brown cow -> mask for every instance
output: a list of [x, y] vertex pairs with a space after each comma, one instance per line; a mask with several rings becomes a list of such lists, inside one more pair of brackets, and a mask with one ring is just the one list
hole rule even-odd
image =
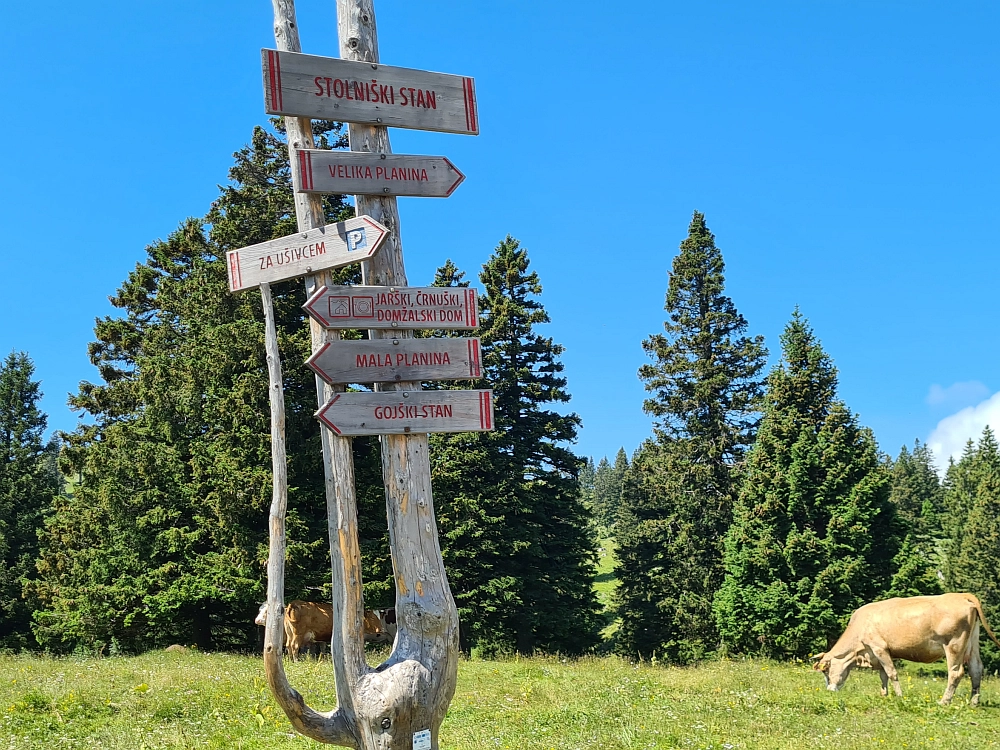
[[[285, 609], [283, 621], [285, 633], [285, 646], [293, 661], [297, 661], [300, 650], [313, 644], [328, 643], [332, 637], [332, 605], [295, 600], [288, 604]], [[383, 640], [381, 621], [372, 610], [364, 610], [363, 630], [365, 642]], [[260, 607], [255, 623], [263, 626], [266, 622], [267, 602]]]
[[979, 600], [970, 593], [951, 593], [942, 595], [890, 599], [861, 606], [852, 614], [847, 629], [830, 650], [816, 656], [815, 669], [824, 673], [828, 690], [835, 691], [841, 687], [855, 666], [869, 666], [879, 670], [882, 685], [881, 694], [887, 696], [890, 679], [897, 697], [902, 693], [893, 658], [931, 664], [943, 656], [947, 659], [948, 683], [940, 703], [945, 706], [951, 701], [967, 663], [972, 689], [971, 704], [978, 705], [983, 666], [979, 649], [980, 622], [994, 643], [1000, 644], [988, 625]]
[[293, 661], [297, 661], [299, 651], [313, 643], [329, 642], [332, 637], [332, 605], [324, 603], [318, 603], [295, 600], [287, 605], [284, 615], [288, 651]]
[[393, 643], [395, 639], [397, 631], [397, 625], [396, 612], [395, 608], [387, 608], [389, 609], [375, 610], [375, 614], [380, 622], [380, 631], [378, 636], [371, 639], [377, 642]]

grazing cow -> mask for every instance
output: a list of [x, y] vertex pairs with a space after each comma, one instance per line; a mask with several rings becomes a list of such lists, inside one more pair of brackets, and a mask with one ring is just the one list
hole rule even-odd
[[294, 661], [297, 661], [299, 652], [303, 646], [308, 646], [313, 643], [329, 643], [332, 637], [332, 618], [333, 610], [332, 605], [324, 603], [318, 603], [295, 600], [287, 605], [284, 616], [288, 651]]
[[[285, 648], [296, 662], [300, 650], [313, 644], [328, 643], [332, 637], [332, 605], [296, 600], [286, 606], [283, 620], [285, 632]], [[382, 625], [379, 616], [371, 610], [364, 610], [363, 630], [365, 642], [384, 640]], [[266, 601], [260, 608], [254, 623], [265, 626], [268, 607]], [[396, 628], [393, 624], [393, 635]]]
[[380, 622], [380, 636], [377, 640], [381, 642], [393, 643], [395, 639], [397, 631], [397, 625], [396, 612], [395, 608], [388, 608], [390, 609], [374, 610]]
[[893, 658], [931, 664], [943, 656], [947, 659], [948, 683], [940, 703], [945, 706], [951, 701], [967, 663], [972, 689], [971, 704], [978, 705], [983, 666], [980, 656], [979, 643], [980, 622], [994, 643], [1000, 644], [988, 625], [979, 600], [970, 593], [950, 593], [942, 595], [890, 599], [865, 605], [854, 612], [844, 633], [829, 651], [818, 655], [814, 669], [823, 672], [828, 690], [839, 690], [854, 666], [871, 666], [879, 671], [882, 685], [881, 694], [887, 696], [890, 679], [897, 697], [902, 693]]
[[[258, 614], [254, 620], [255, 624], [263, 627], [266, 626], [266, 620], [268, 609], [268, 605], [266, 601], [260, 606]], [[284, 646], [286, 650], [289, 649], [291, 640], [291, 634], [288, 620], [284, 617], [283, 621], [283, 625], [285, 632], [285, 641]]]

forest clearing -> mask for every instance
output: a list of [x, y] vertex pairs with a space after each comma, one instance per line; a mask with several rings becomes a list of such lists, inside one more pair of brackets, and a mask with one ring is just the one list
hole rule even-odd
[[[686, 668], [631, 663], [611, 656], [570, 660], [554, 657], [461, 661], [458, 688], [442, 730], [443, 746], [457, 750], [528, 750], [673, 748], [779, 750], [807, 748], [935, 747], [950, 750], [1000, 747], [1000, 682], [993, 676], [984, 680], [982, 704], [976, 710], [968, 707], [968, 680], [964, 680], [951, 707], [937, 705], [944, 679], [944, 663], [924, 666], [902, 663], [903, 698], [881, 698], [875, 673], [858, 669], [838, 694], [823, 690], [823, 679], [807, 665], [750, 660], [709, 662]], [[259, 656], [153, 652], [139, 657], [83, 658], [0, 656], [0, 748], [103, 748], [110, 750], [185, 748], [279, 749], [310, 746], [313, 742], [294, 733], [269, 695]], [[329, 661], [285, 663], [290, 677], [311, 704], [325, 710], [334, 706], [334, 683]]]

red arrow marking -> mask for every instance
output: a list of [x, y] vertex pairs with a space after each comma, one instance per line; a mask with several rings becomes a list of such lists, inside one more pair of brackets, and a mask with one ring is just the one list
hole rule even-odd
[[371, 248], [369, 252], [369, 257], [375, 253], [380, 246], [387, 233], [367, 216], [360, 217], [367, 222], [377, 233], [377, 240], [371, 244]]
[[327, 378], [326, 373], [315, 363], [331, 345], [331, 342], [326, 342], [323, 346], [309, 357], [306, 363], [311, 369], [326, 380]]
[[328, 319], [314, 305], [314, 300], [321, 299], [328, 288], [325, 286], [321, 286], [307, 302], [304, 306], [307, 310], [311, 311], [321, 322], [324, 326], [329, 324]]
[[451, 169], [458, 175], [458, 179], [453, 183], [446, 193], [446, 197], [450, 196], [457, 186], [463, 182], [466, 176], [451, 162], [446, 157], [442, 157]]
[[340, 393], [328, 403], [318, 415], [318, 418], [333, 431], [338, 435], [342, 434], [340, 429], [331, 421], [326, 417], [327, 413], [334, 403], [340, 398]]

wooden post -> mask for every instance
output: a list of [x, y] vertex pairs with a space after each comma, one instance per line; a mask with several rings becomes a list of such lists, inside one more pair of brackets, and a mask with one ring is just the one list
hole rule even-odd
[[[331, 543], [333, 594], [333, 662], [338, 692], [338, 710], [324, 714], [312, 710], [288, 683], [281, 660], [283, 635], [282, 619], [276, 613], [283, 613], [284, 547], [284, 503], [273, 502], [270, 529], [271, 542], [268, 569], [268, 611], [264, 655], [265, 671], [273, 696], [298, 731], [318, 741], [355, 747], [361, 747], [353, 716], [353, 686], [358, 675], [368, 669], [365, 663], [362, 626], [363, 612], [353, 462], [350, 439], [337, 437], [321, 428], [321, 435], [330, 538], [339, 540], [336, 547]], [[293, 0], [272, 0], [277, 49], [293, 52], [301, 51]], [[296, 192], [294, 196], [298, 229], [304, 232], [325, 224], [321, 195]], [[310, 119], [286, 116], [285, 123], [290, 159], [295, 159], [295, 150], [315, 148]], [[310, 321], [312, 348], [314, 352], [330, 341], [339, 340], [339, 334]], [[331, 281], [327, 272], [305, 277], [307, 296]], [[327, 384], [316, 375], [317, 403], [321, 406], [339, 389]], [[280, 511], [280, 524], [275, 521], [276, 511]], [[280, 579], [280, 586], [271, 579]]]
[[[430, 748], [438, 749], [438, 732], [456, 688], [458, 656], [458, 616], [442, 560], [433, 506], [427, 434], [382, 435], [381, 440], [383, 469], [396, 590], [396, 608], [399, 627], [395, 648], [386, 665], [399, 673], [391, 686], [396, 728], [391, 747], [410, 750], [413, 733], [430, 731]], [[406, 286], [396, 197], [359, 194], [356, 198], [357, 213], [370, 215], [390, 230], [379, 254], [362, 265], [366, 285]], [[337, 0], [338, 32], [341, 58], [369, 63], [375, 71], [378, 67], [379, 57], [373, 0]], [[391, 153], [387, 127], [349, 124], [350, 150], [384, 155]], [[380, 384], [379, 390], [418, 390], [421, 386], [418, 381]], [[406, 338], [412, 334], [397, 330], [374, 331], [372, 338]]]
[[[281, 660], [284, 559], [284, 518], [287, 488], [284, 482], [284, 408], [269, 285], [261, 285], [268, 325], [268, 353], [275, 477], [271, 514], [268, 574], [268, 606], [264, 659], [269, 687], [296, 730], [318, 741], [369, 750], [437, 750], [438, 731], [454, 692], [457, 678], [458, 620], [442, 561], [432, 503], [427, 434], [382, 436], [383, 468], [397, 598], [397, 639], [391, 656], [375, 671], [364, 662], [362, 588], [351, 441], [321, 428], [324, 460], [333, 588], [333, 635], [331, 647], [337, 690], [338, 708], [326, 714], [312, 710], [288, 683]], [[367, 284], [405, 286], [396, 198], [357, 196], [357, 211], [369, 214], [391, 231], [374, 262], [362, 265]], [[378, 64], [372, 0], [337, 0], [342, 57]], [[300, 52], [293, 0], [272, 0], [278, 50]], [[350, 126], [351, 150], [375, 153], [390, 153], [386, 128]], [[320, 195], [295, 192], [298, 229], [303, 232], [324, 224]], [[285, 118], [291, 160], [297, 150], [314, 148], [309, 118]], [[311, 321], [313, 353], [340, 337]], [[320, 407], [336, 392], [317, 375], [317, 394]], [[308, 294], [329, 281], [327, 273], [306, 277]], [[410, 335], [401, 331], [377, 331], [372, 338]], [[400, 382], [394, 387], [419, 391], [420, 383]]]

